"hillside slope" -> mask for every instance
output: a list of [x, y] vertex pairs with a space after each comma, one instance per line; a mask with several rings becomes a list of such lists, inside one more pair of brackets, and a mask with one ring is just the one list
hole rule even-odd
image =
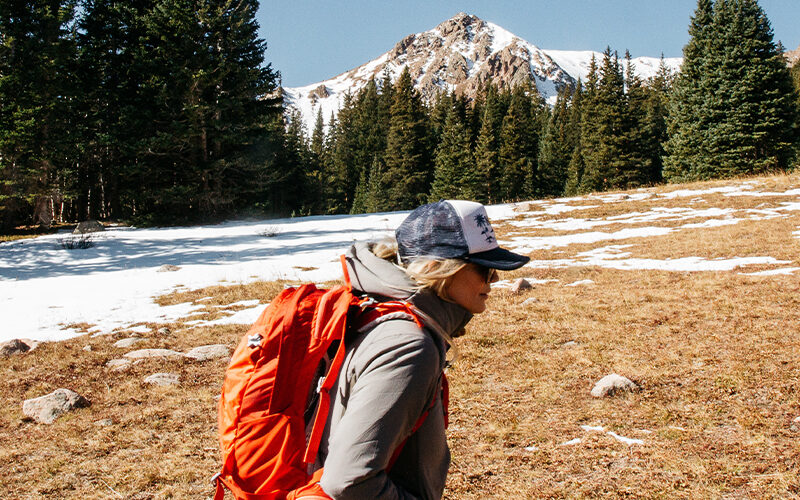
[[[449, 440], [453, 456], [446, 499], [603, 497], [608, 498], [792, 498], [800, 495], [800, 359], [797, 354], [800, 343], [800, 174], [794, 174], [661, 187], [518, 204], [490, 210], [499, 240], [533, 258], [530, 265], [502, 275], [491, 295], [489, 311], [476, 317], [457, 341], [460, 356], [449, 373], [451, 396]], [[166, 348], [182, 354], [199, 345], [220, 344], [232, 350], [248, 327], [246, 318], [258, 313], [289, 281], [246, 280], [246, 275], [228, 273], [217, 285], [196, 289], [176, 283], [171, 294], [152, 288], [154, 313], [118, 327], [77, 321], [87, 315], [73, 310], [74, 329], [95, 332], [60, 342], [45, 342], [29, 352], [1, 358], [0, 469], [6, 479], [5, 498], [198, 498], [213, 494], [208, 479], [219, 469], [215, 406], [227, 359], [198, 360], [183, 356], [145, 358], [128, 364], [108, 363], [141, 348]], [[350, 242], [330, 240], [330, 219], [299, 218], [270, 225], [280, 237], [261, 235], [268, 220], [199, 228], [184, 256], [183, 270], [204, 274], [227, 263], [221, 249], [255, 239], [265, 244], [252, 257], [285, 273], [293, 267], [319, 280], [338, 278], [328, 262]], [[86, 293], [105, 283], [102, 275], [152, 252], [154, 245], [129, 237], [127, 254], [106, 253], [108, 268], [51, 267], [50, 273], [74, 272], [64, 294]], [[49, 425], [33, 423], [22, 414], [22, 401], [68, 387], [90, 400], [92, 406], [68, 413]], [[391, 229], [404, 214], [341, 217], [335, 224], [361, 225], [367, 237]], [[612, 372], [628, 377], [639, 389], [606, 398], [591, 397], [592, 384]], [[144, 380], [157, 372], [177, 375], [176, 385], [154, 386]], [[525, 277], [534, 288], [512, 294], [511, 281]], [[12, 304], [13, 288], [0, 291], [0, 304]], [[192, 255], [203, 261], [216, 251], [218, 260], [193, 267]], [[107, 310], [106, 317], [126, 317], [123, 310]], [[312, 235], [306, 224], [326, 222]], [[19, 277], [15, 285], [42, 279]], [[282, 252], [287, 261], [269, 260]]]

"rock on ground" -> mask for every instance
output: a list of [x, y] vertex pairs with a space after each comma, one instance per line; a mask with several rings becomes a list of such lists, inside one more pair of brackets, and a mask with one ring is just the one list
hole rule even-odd
[[166, 386], [175, 385], [179, 383], [179, 377], [177, 374], [165, 373], [155, 373], [145, 378], [144, 381], [146, 383], [159, 386]]
[[90, 403], [86, 398], [68, 389], [61, 388], [47, 395], [27, 400], [23, 402], [23, 413], [37, 422], [47, 424], [53, 423], [59, 416], [68, 411], [78, 408], [88, 407]]
[[141, 349], [124, 354], [124, 358], [131, 359], [156, 358], [177, 358], [184, 357], [183, 353], [168, 349]]
[[105, 366], [113, 371], [121, 371], [125, 370], [130, 367], [132, 363], [130, 359], [112, 359], [107, 362]]
[[528, 290], [533, 289], [533, 287], [530, 282], [523, 278], [519, 278], [512, 284], [511, 289], [511, 293], [518, 294], [524, 291]]
[[38, 344], [38, 342], [28, 339], [13, 339], [11, 340], [0, 343], [0, 358], [7, 357], [16, 354], [20, 354], [28, 352], [34, 349]]
[[104, 226], [96, 220], [88, 220], [79, 223], [73, 232], [73, 234], [83, 234], [87, 233], [100, 232], [105, 230]]
[[220, 344], [216, 344], [214, 345], [207, 345], [194, 348], [185, 354], [185, 356], [200, 361], [204, 361], [213, 359], [222, 358], [230, 356], [230, 350], [226, 345]]
[[596, 383], [590, 394], [595, 397], [600, 397], [611, 396], [620, 391], [625, 391], [634, 390], [638, 388], [635, 383], [625, 377], [615, 374], [611, 374], [604, 377]]
[[137, 343], [141, 342], [145, 339], [133, 337], [122, 339], [114, 343], [114, 346], [120, 348], [127, 348], [131, 347]]
[[177, 271], [181, 269], [179, 266], [177, 266], [170, 264], [166, 264], [161, 266], [161, 267], [157, 269], [157, 272], [172, 272]]

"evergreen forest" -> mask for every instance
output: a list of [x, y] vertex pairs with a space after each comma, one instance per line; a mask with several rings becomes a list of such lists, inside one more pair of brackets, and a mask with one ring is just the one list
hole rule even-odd
[[639, 80], [629, 54], [621, 55], [609, 47], [592, 65], [587, 79], [561, 89], [553, 106], [545, 103], [532, 83], [502, 88], [487, 82], [473, 98], [445, 92], [430, 101], [422, 100], [407, 69], [395, 78], [386, 73], [347, 97], [336, 116], [318, 116], [309, 134], [298, 111], [283, 105], [279, 72], [266, 61], [267, 42], [258, 38], [257, 0], [134, 0], [126, 3], [91, 0], [0, 1], [0, 230], [8, 232], [19, 226], [101, 219], [148, 225], [212, 222], [232, 217], [359, 213], [407, 209], [446, 197], [494, 203], [789, 170], [794, 167], [800, 145], [800, 64], [789, 69], [757, 0], [697, 0], [680, 74], [671, 74], [663, 63], [653, 79]]

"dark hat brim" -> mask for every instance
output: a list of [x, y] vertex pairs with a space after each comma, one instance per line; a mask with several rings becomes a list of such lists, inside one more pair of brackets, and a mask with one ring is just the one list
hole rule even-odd
[[466, 256], [464, 260], [490, 268], [502, 270], [511, 270], [519, 268], [526, 264], [530, 261], [530, 257], [521, 255], [499, 247], [494, 249]]

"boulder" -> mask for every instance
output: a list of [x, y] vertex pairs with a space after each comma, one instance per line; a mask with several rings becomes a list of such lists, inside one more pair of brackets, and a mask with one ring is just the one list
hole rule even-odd
[[230, 356], [230, 350], [226, 345], [220, 344], [216, 344], [214, 345], [210, 345], [200, 346], [192, 349], [185, 354], [186, 357], [194, 359], [198, 361], [203, 361], [220, 358], [226, 358]]
[[591, 392], [591, 395], [598, 398], [602, 397], [611, 396], [618, 392], [635, 390], [639, 387], [637, 385], [627, 378], [616, 374], [611, 374], [604, 377], [597, 382]]
[[181, 353], [168, 349], [141, 349], [124, 354], [124, 358], [131, 359], [160, 358], [180, 358], [185, 356]]
[[105, 230], [102, 224], [95, 220], [88, 220], [79, 223], [73, 232], [73, 234], [83, 234], [96, 232], [100, 232]]
[[511, 293], [515, 294], [519, 294], [523, 292], [528, 290], [533, 289], [533, 287], [530, 282], [523, 278], [520, 278], [513, 282], [511, 289]]
[[0, 358], [8, 357], [16, 354], [20, 354], [25, 353], [31, 350], [31, 346], [23, 340], [19, 339], [13, 339], [8, 341], [0, 343]]
[[519, 203], [514, 206], [514, 211], [519, 213], [522, 212], [527, 212], [532, 211], [532, 204], [528, 202], [521, 202], [523, 203]]
[[177, 374], [165, 373], [155, 373], [145, 378], [144, 381], [146, 383], [159, 386], [166, 386], [175, 385], [179, 383], [179, 377]]
[[61, 388], [47, 395], [32, 399], [27, 400], [23, 402], [23, 413], [37, 422], [47, 424], [53, 423], [59, 416], [68, 411], [78, 408], [88, 407], [91, 403], [80, 395], [68, 389]]
[[138, 343], [144, 341], [144, 339], [135, 337], [126, 338], [119, 340], [113, 344], [114, 346], [120, 348], [129, 348]]

